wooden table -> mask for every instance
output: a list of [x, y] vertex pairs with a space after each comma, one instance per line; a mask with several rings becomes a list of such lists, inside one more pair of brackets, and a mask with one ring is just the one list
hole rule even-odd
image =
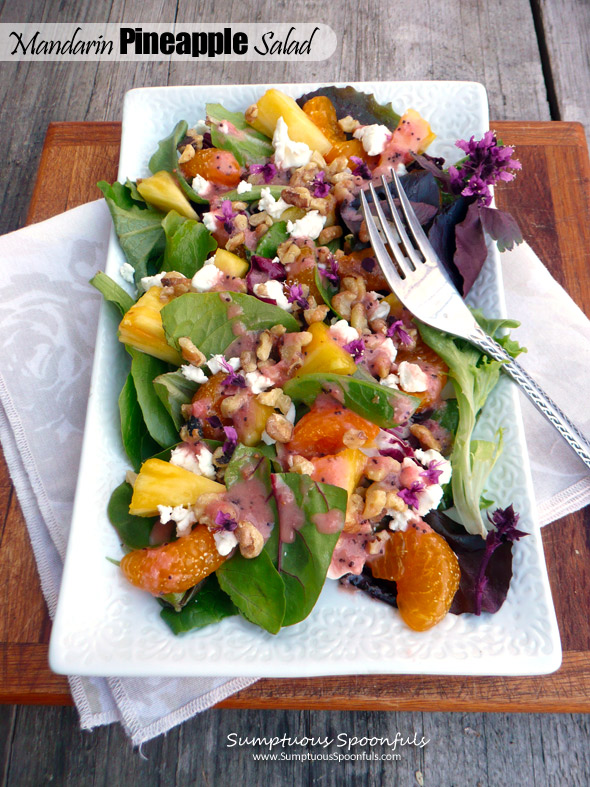
[[[551, 524], [543, 530], [543, 540], [564, 651], [563, 667], [553, 675], [533, 678], [505, 678], [390, 676], [362, 676], [288, 680], [263, 680], [223, 702], [221, 706], [239, 708], [300, 708], [393, 710], [590, 711], [590, 625], [587, 615], [590, 584], [590, 544], [586, 540], [585, 522], [590, 516], [588, 509]], [[577, 123], [499, 122], [492, 124], [506, 144], [515, 144], [524, 169], [516, 184], [498, 191], [498, 206], [512, 210], [526, 238], [582, 308], [590, 302], [590, 168], [583, 127]], [[21, 593], [9, 593], [0, 611], [0, 702], [15, 703], [72, 704], [66, 679], [51, 673], [47, 665], [47, 650], [51, 624], [43, 601], [23, 519], [3, 460], [0, 466], [0, 585], [5, 588], [29, 588], [25, 605]], [[116, 179], [120, 132], [120, 123], [54, 123], [49, 126], [27, 222], [36, 222], [100, 196], [93, 184], [100, 179]]]

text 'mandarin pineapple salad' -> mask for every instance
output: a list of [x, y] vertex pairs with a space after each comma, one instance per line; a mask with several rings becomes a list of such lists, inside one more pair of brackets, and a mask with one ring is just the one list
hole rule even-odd
[[[395, 168], [431, 241], [464, 293], [472, 285], [486, 256], [485, 230], [505, 249], [520, 239], [512, 217], [491, 207], [490, 185], [512, 177], [519, 164], [493, 134], [457, 143], [466, 156], [452, 167], [425, 152], [435, 137], [426, 119], [409, 107], [403, 115], [352, 88], [325, 88], [296, 100], [272, 88], [242, 114], [208, 103], [205, 118], [191, 128], [181, 120], [149, 160], [151, 176], [134, 182], [101, 184], [126, 260], [120, 275], [137, 289], [137, 299], [102, 272], [91, 281], [122, 313], [118, 336], [130, 355], [130, 370], [119, 398], [122, 439], [132, 470], [112, 494], [107, 511], [126, 551], [119, 565], [127, 580], [160, 600], [163, 618], [177, 634], [239, 614], [273, 634], [304, 619], [312, 610], [328, 576], [395, 606], [409, 627], [425, 631], [449, 613], [496, 611], [504, 601], [511, 575], [512, 542], [521, 536], [512, 506], [497, 508], [485, 489], [486, 479], [502, 448], [501, 428], [494, 442], [471, 439], [477, 416], [497, 381], [501, 365], [460, 340], [418, 323], [390, 292], [371, 248], [359, 208], [359, 191]], [[483, 327], [515, 355], [520, 349], [504, 330], [517, 324], [476, 315]]]

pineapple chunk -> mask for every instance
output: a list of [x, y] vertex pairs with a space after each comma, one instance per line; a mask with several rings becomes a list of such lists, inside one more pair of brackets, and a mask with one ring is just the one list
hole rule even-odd
[[194, 504], [203, 493], [221, 493], [225, 491], [225, 486], [209, 479], [182, 468], [156, 458], [146, 460], [141, 468], [134, 485], [132, 498], [129, 510], [130, 514], [138, 516], [153, 516], [158, 514], [158, 505], [163, 505], [175, 507], [181, 505], [186, 506]]
[[356, 365], [352, 355], [342, 348], [330, 335], [328, 326], [321, 322], [311, 323], [307, 329], [313, 336], [312, 341], [303, 349], [304, 355], [303, 365], [298, 369], [295, 376], [324, 372], [345, 375], [355, 373]]
[[244, 278], [248, 272], [249, 268], [249, 263], [244, 259], [231, 252], [224, 249], [219, 249], [215, 252], [214, 261], [215, 266], [228, 275], [240, 278]]
[[178, 365], [182, 364], [182, 358], [178, 351], [167, 343], [162, 323], [160, 312], [165, 304], [160, 301], [160, 287], [152, 287], [125, 314], [119, 326], [119, 340], [123, 343], [131, 346], [141, 351], [172, 364]]
[[137, 182], [137, 190], [146, 201], [158, 209], [167, 212], [174, 210], [186, 218], [198, 220], [198, 216], [181, 190], [176, 180], [171, 173], [162, 170], [151, 176]]
[[293, 141], [306, 143], [311, 150], [316, 150], [323, 155], [327, 154], [333, 145], [323, 133], [303, 111], [298, 105], [294, 99], [278, 90], [270, 88], [258, 101], [256, 105], [258, 110], [257, 117], [251, 121], [251, 125], [260, 132], [272, 138], [279, 117], [283, 117], [288, 129], [289, 136]]

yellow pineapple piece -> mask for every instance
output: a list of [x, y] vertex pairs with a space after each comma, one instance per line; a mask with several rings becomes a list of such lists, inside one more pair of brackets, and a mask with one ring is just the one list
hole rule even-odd
[[355, 373], [356, 365], [352, 355], [342, 348], [330, 335], [328, 326], [320, 321], [312, 324], [306, 329], [313, 335], [312, 341], [303, 349], [304, 359], [303, 365], [296, 371], [296, 376], [325, 372], [344, 375]]
[[161, 288], [156, 286], [151, 288], [125, 314], [119, 326], [119, 340], [124, 343], [148, 354], [170, 363], [178, 365], [182, 364], [182, 358], [178, 351], [167, 343], [162, 323], [160, 312], [165, 304], [160, 301]]
[[158, 514], [158, 505], [175, 506], [181, 505], [186, 506], [194, 504], [203, 493], [221, 493], [225, 491], [225, 486], [216, 482], [170, 463], [156, 458], [146, 460], [141, 468], [134, 485], [133, 494], [129, 510], [130, 514], [140, 516], [154, 516]]
[[198, 221], [199, 217], [182, 191], [173, 175], [167, 171], [162, 170], [147, 178], [137, 182], [137, 190], [148, 203], [167, 213], [171, 210], [176, 210], [181, 216]]
[[269, 89], [258, 101], [256, 105], [258, 110], [257, 117], [250, 122], [254, 128], [272, 138], [279, 117], [283, 117], [288, 129], [289, 137], [296, 142], [304, 142], [313, 150], [319, 151], [322, 155], [326, 155], [333, 145], [323, 133], [303, 111], [293, 98], [276, 89]]
[[312, 476], [314, 480], [332, 484], [346, 490], [350, 498], [359, 484], [365, 468], [367, 457], [359, 448], [346, 448], [335, 454], [311, 459], [315, 469]]
[[214, 261], [215, 266], [226, 274], [235, 277], [244, 278], [248, 272], [249, 268], [249, 263], [244, 259], [231, 252], [224, 249], [219, 249], [215, 252]]

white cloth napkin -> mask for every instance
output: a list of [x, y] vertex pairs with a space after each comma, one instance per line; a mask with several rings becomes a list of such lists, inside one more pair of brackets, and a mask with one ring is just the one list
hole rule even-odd
[[[74, 497], [100, 297], [87, 282], [104, 265], [111, 218], [102, 199], [0, 238], [0, 439], [26, 521], [50, 614], [55, 611]], [[590, 388], [590, 323], [530, 249], [525, 245], [504, 256], [503, 265], [508, 313], [523, 322], [517, 338], [530, 349], [521, 361], [585, 433], [590, 435], [590, 416], [583, 393]], [[135, 744], [143, 743], [255, 681], [245, 678], [167, 679], [112, 679], [69, 677], [71, 689], [84, 729], [120, 720]], [[590, 503], [590, 472], [523, 396], [525, 426], [541, 523], [545, 524]]]

